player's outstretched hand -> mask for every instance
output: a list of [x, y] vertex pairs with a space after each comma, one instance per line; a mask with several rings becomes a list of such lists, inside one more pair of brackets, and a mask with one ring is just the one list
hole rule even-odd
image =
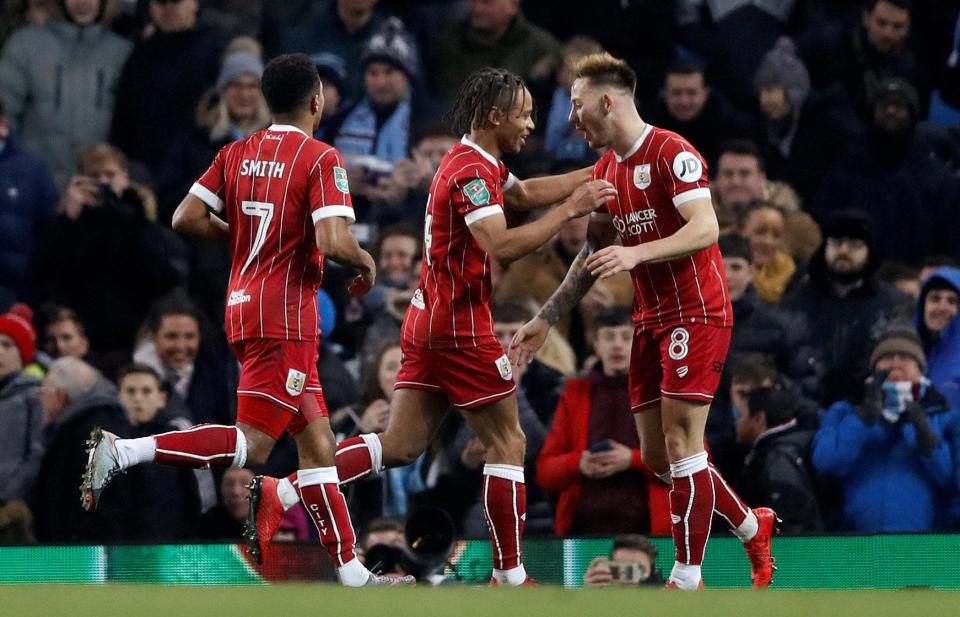
[[519, 329], [511, 341], [508, 348], [508, 356], [512, 365], [522, 367], [529, 363], [545, 342], [550, 326], [545, 320], [539, 317], [535, 317]]
[[616, 189], [612, 184], [604, 180], [593, 180], [577, 188], [571, 196], [568, 202], [569, 211], [572, 217], [580, 217], [591, 213], [617, 196]]
[[616, 246], [606, 247], [592, 254], [586, 262], [586, 266], [593, 275], [603, 279], [608, 278], [622, 271], [630, 271], [642, 261], [636, 247]]

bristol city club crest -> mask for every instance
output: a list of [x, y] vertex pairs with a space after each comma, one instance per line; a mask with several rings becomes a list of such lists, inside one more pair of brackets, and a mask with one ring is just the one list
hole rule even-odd
[[306, 379], [306, 374], [294, 369], [289, 369], [286, 384], [286, 391], [292, 396], [299, 396], [303, 391]]
[[513, 377], [511, 364], [509, 359], [505, 354], [496, 360], [496, 365], [502, 378], [506, 381], [512, 381]]
[[634, 167], [633, 182], [637, 189], [643, 190], [651, 184], [650, 164], [642, 164]]

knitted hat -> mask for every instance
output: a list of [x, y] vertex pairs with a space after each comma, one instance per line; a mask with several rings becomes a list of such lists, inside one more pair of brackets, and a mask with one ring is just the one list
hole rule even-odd
[[250, 51], [244, 50], [238, 50], [226, 56], [222, 64], [216, 85], [217, 89], [222, 92], [233, 79], [242, 75], [248, 75], [260, 80], [262, 76], [264, 68], [261, 58], [256, 54]]
[[872, 219], [867, 213], [857, 209], [847, 209], [833, 212], [822, 226], [822, 234], [824, 238], [849, 238], [862, 240], [871, 246], [872, 238]]
[[311, 59], [316, 66], [320, 77], [323, 83], [333, 85], [338, 91], [342, 93], [344, 89], [344, 84], [347, 76], [346, 63], [342, 57], [333, 53], [327, 52], [321, 52], [313, 55]]
[[754, 85], [757, 90], [765, 88], [783, 88], [787, 99], [794, 110], [799, 109], [807, 98], [811, 88], [809, 72], [801, 59], [797, 56], [793, 42], [787, 37], [780, 37], [775, 44], [764, 56], [755, 74]]
[[915, 118], [919, 117], [920, 105], [919, 97], [915, 87], [909, 82], [901, 78], [893, 76], [888, 76], [881, 79], [876, 85], [869, 89], [868, 94], [871, 109], [889, 99], [898, 99], [904, 102]]
[[395, 18], [390, 18], [379, 31], [370, 38], [361, 56], [361, 63], [364, 71], [371, 62], [377, 61], [389, 64], [404, 72], [411, 81], [415, 79], [419, 72], [419, 63], [417, 50], [414, 41], [404, 29], [402, 22]]
[[917, 362], [922, 373], [926, 371], [927, 363], [919, 335], [913, 330], [906, 326], [899, 326], [890, 329], [882, 335], [871, 353], [870, 364], [872, 368], [881, 357], [895, 353], [900, 353], [914, 358]]
[[19, 351], [22, 363], [26, 365], [33, 361], [35, 350], [35, 332], [32, 322], [32, 310], [24, 304], [17, 303], [12, 306], [9, 313], [0, 316], [0, 334], [6, 335], [12, 339]]

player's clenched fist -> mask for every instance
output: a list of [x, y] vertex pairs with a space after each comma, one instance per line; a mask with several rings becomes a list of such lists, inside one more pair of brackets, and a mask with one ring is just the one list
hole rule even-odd
[[350, 296], [354, 298], [360, 297], [370, 291], [375, 284], [376, 274], [376, 267], [372, 257], [368, 253], [364, 252], [365, 257], [363, 258], [364, 264], [359, 268], [359, 272], [355, 278], [349, 283], [347, 288]]
[[543, 318], [536, 317], [522, 326], [515, 334], [508, 347], [508, 356], [511, 364], [521, 368], [530, 362], [544, 343], [549, 331], [550, 326]]
[[616, 197], [617, 193], [615, 187], [610, 183], [604, 180], [592, 180], [576, 189], [568, 201], [568, 210], [572, 218], [580, 217], [589, 214]]

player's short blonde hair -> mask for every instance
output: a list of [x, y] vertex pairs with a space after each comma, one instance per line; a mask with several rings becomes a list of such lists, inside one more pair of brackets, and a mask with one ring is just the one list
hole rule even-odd
[[578, 63], [575, 70], [577, 78], [588, 79], [591, 85], [611, 87], [627, 91], [632, 95], [635, 91], [637, 80], [636, 72], [623, 60], [615, 57], [606, 52], [589, 54]]

